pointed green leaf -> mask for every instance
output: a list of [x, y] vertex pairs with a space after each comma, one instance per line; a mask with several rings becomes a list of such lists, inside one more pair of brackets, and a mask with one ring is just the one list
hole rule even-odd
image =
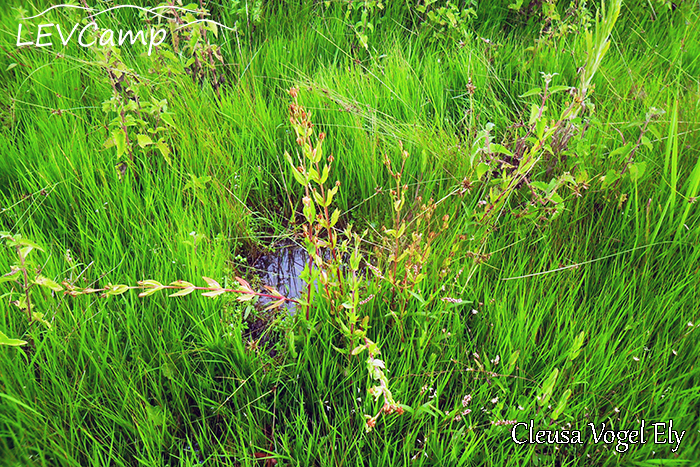
[[285, 303], [285, 299], [281, 299], [270, 304], [263, 309], [263, 311], [267, 311], [276, 308], [280, 307]]
[[329, 190], [327, 194], [327, 198], [324, 203], [323, 206], [327, 207], [331, 205], [334, 196], [338, 190], [338, 186], [334, 186], [331, 190]]
[[159, 139], [155, 144], [158, 149], [161, 153], [164, 158], [169, 165], [173, 165], [172, 164], [170, 156], [171, 152], [169, 147], [168, 146], [163, 140], [164, 139]]
[[51, 289], [56, 292], [62, 291], [64, 289], [59, 284], [45, 277], [40, 275], [35, 278], [34, 283]]
[[529, 184], [534, 188], [542, 190], [544, 192], [548, 192], [549, 190], [549, 186], [547, 183], [540, 181], [534, 181]]
[[532, 104], [531, 107], [530, 115], [529, 120], [529, 125], [531, 125], [537, 121], [540, 109], [536, 104]]
[[320, 176], [317, 170], [313, 168], [309, 168], [308, 171], [308, 179], [317, 183], [318, 184], [320, 184]]
[[31, 246], [26, 246], [20, 249], [20, 254], [22, 258], [27, 258], [28, 256], [34, 248]]
[[328, 165], [324, 165], [324, 166], [320, 180], [320, 184], [324, 184], [327, 180], [330, 172], [330, 166]]
[[140, 297], [144, 297], [152, 295], [160, 290], [164, 288], [164, 285], [154, 280], [146, 280], [137, 282], [138, 285], [148, 289], [138, 295]]
[[404, 222], [403, 221], [396, 235], [397, 238], [399, 238], [403, 236], [405, 232], [406, 228], [406, 223]]
[[295, 179], [300, 185], [305, 186], [309, 183], [305, 175], [299, 171], [296, 167], [292, 166], [292, 173]]
[[20, 275], [20, 270], [15, 268], [11, 268], [13, 269], [9, 272], [0, 277], [0, 283], [9, 281], [13, 281], [18, 279]]
[[126, 137], [124, 132], [120, 130], [114, 130], [112, 134], [113, 139], [117, 149], [117, 156], [120, 157], [126, 152]]
[[242, 302], [251, 300], [252, 299], [256, 297], [256, 295], [254, 294], [241, 294], [237, 299], [237, 300]]
[[313, 197], [317, 204], [321, 205], [319, 206], [324, 206], [324, 200], [320, 193], [317, 191], [313, 191]]
[[530, 96], [535, 95], [539, 95], [542, 91], [542, 89], [538, 87], [536, 88], [534, 88], [519, 96], [521, 98], [529, 97]]
[[605, 188], [613, 184], [616, 180], [620, 178], [620, 174], [616, 171], [613, 169], [609, 169], [605, 176], [601, 177], [602, 181], [602, 187]]
[[484, 174], [488, 171], [489, 167], [486, 163], [482, 162], [481, 162], [477, 165], [476, 170], [477, 179], [479, 179], [480, 180]]
[[518, 351], [513, 352], [510, 357], [509, 360], [507, 368], [508, 368], [508, 374], [513, 371], [514, 368], [516, 364], [520, 354], [520, 350], [516, 350]]
[[285, 159], [293, 169], [294, 167], [295, 169], [295, 165], [292, 159], [290, 154], [286, 151], [285, 150], [284, 157]]
[[265, 285], [262, 286], [272, 295], [276, 297], [281, 297], [283, 296], [278, 290], [273, 287]]
[[160, 118], [168, 125], [174, 128], [176, 127], [172, 118], [172, 114], [168, 113], [160, 113]]
[[339, 219], [340, 211], [336, 208], [333, 213], [332, 212], [330, 223], [332, 228], [333, 227], [337, 224], [337, 223]]
[[543, 384], [542, 389], [538, 397], [537, 401], [540, 406], [543, 407], [547, 405], [552, 394], [559, 372], [558, 368], [554, 368], [550, 375], [547, 379]]
[[569, 86], [561, 85], [557, 85], [549, 88], [549, 91], [548, 89], [549, 94], [552, 94], [563, 91], [568, 91], [572, 88]]
[[304, 197], [303, 202], [304, 206], [303, 209], [303, 213], [306, 219], [309, 224], [313, 223], [316, 216], [316, 210], [315, 205], [313, 201], [307, 197]]
[[150, 136], [143, 134], [138, 134], [137, 137], [137, 142], [140, 147], [143, 148], [148, 145], [154, 144]]
[[169, 297], [176, 297], [185, 296], [191, 293], [195, 290], [194, 287], [188, 287], [169, 295]]
[[22, 340], [16, 339], [12, 339], [5, 335], [4, 333], [0, 332], [0, 345], [17, 346], [27, 345], [27, 342]]
[[126, 285], [120, 284], [117, 285], [109, 286], [107, 291], [105, 293], [106, 296], [117, 296], [122, 294], [126, 292], [130, 288]]
[[45, 250], [41, 247], [41, 246], [34, 242], [30, 240], [23, 238], [18, 238], [15, 242], [16, 245], [31, 247], [38, 250], [43, 251]]
[[585, 339], [585, 331], [582, 331], [574, 340], [574, 342], [568, 356], [569, 360], [573, 361], [577, 358], [580, 353], [582, 345]]
[[646, 169], [646, 162], [637, 162], [629, 165], [629, 173], [631, 181], [634, 182], [638, 181], [643, 175]]
[[314, 154], [313, 161], [315, 163], [317, 163], [321, 161], [323, 154], [323, 146], [321, 142], [319, 142], [319, 143], [313, 154]]
[[497, 153], [504, 154], [509, 156], [513, 156], [513, 153], [509, 150], [503, 146], [499, 144], [492, 143], [491, 145], [490, 143], [490, 151], [493, 153]]
[[145, 291], [140, 293], [138, 296], [140, 298], [152, 295], [162, 289], [163, 288], [154, 287], [156, 288], [151, 288]]
[[559, 401], [557, 406], [551, 416], [553, 420], [557, 420], [558, 418], [565, 409], [572, 392], [568, 388], [562, 395]]
[[226, 290], [224, 289], [219, 289], [217, 290], [211, 291], [203, 293], [202, 292], [202, 296], [213, 298], [226, 292]]
[[294, 332], [295, 331], [291, 330], [288, 333], [288, 346], [289, 352], [292, 357], [293, 358], [297, 358], [298, 354], [296, 351], [295, 346], [295, 339]]

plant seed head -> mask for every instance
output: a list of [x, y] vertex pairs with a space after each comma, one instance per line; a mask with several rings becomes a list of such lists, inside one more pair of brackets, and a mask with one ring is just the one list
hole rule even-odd
[[467, 94], [469, 95], [473, 95], [475, 92], [476, 88], [473, 84], [472, 79], [470, 76], [468, 79], [467, 87], [466, 85]]

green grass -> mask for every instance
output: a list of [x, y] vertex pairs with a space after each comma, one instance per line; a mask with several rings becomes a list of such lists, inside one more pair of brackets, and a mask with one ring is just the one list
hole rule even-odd
[[[697, 2], [683, 2], [672, 12], [657, 2], [623, 5], [609, 50], [593, 80], [595, 111], [582, 113], [579, 132], [562, 152], [543, 156], [521, 186], [508, 195], [502, 210], [485, 225], [482, 205], [503, 174], [495, 162], [480, 180], [469, 160], [471, 145], [480, 130], [492, 121], [491, 140], [514, 152], [538, 96], [518, 97], [542, 83], [541, 73], [557, 73], [551, 85], [579, 86], [577, 70], [587, 59], [582, 34], [570, 34], [541, 43], [541, 18], [481, 4], [463, 39], [431, 40], [406, 2], [387, 2], [366, 51], [359, 46], [344, 3], [267, 2], [254, 30], [234, 7], [211, 5], [213, 17], [227, 26], [239, 21], [241, 34], [222, 31], [212, 41], [222, 46], [224, 86], [195, 83], [180, 67], [171, 74], [152, 72], [153, 62], [136, 47], [122, 49], [123, 62], [142, 82], [141, 101], [166, 99], [174, 125], [165, 132], [172, 165], [158, 151], [140, 150], [121, 179], [115, 166], [129, 157], [104, 146], [114, 114], [105, 112], [101, 104], [112, 97], [112, 86], [94, 51], [76, 45], [17, 49], [17, 11], [6, 7], [0, 19], [0, 229], [35, 241], [45, 249], [29, 256], [45, 277], [82, 287], [187, 280], [201, 286], [203, 275], [235, 288], [235, 277], [256, 278], [248, 264], [256, 255], [289, 238], [300, 243], [302, 195], [282, 154], [298, 149], [288, 115], [289, 87], [299, 87], [299, 102], [311, 113], [318, 132], [326, 131], [325, 153], [335, 157], [330, 180], [342, 183], [333, 205], [342, 210], [339, 226], [367, 232], [363, 246], [366, 257], [381, 264], [382, 225], [392, 229], [391, 179], [383, 163], [383, 153], [398, 162], [400, 141], [409, 153], [403, 180], [408, 186], [405, 214], [414, 219], [422, 201], [436, 200], [434, 231], [448, 214], [450, 225], [435, 238], [423, 270], [427, 276], [397, 323], [399, 300], [389, 284], [367, 276], [362, 298], [375, 295], [359, 312], [371, 318], [367, 336], [381, 346], [393, 394], [406, 413], [380, 417], [375, 429], [366, 434], [364, 414], [376, 414], [383, 404], [370, 396], [365, 357], [349, 355], [350, 346], [323, 299], [313, 303], [310, 326], [301, 315], [270, 318], [270, 347], [255, 349], [248, 334], [254, 312], [229, 293], [218, 298], [121, 295], [72, 297], [33, 286], [31, 304], [52, 326], [31, 322], [11, 301], [19, 299], [19, 282], [0, 282], [0, 332], [29, 343], [22, 347], [0, 346], [0, 465], [265, 465], [254, 456], [272, 455], [279, 465], [694, 465], [700, 455], [700, 370], [698, 366], [700, 314], [700, 214], [695, 201], [700, 185], [700, 20]], [[588, 422], [635, 430], [643, 419], [649, 424], [673, 420], [675, 430], [687, 430], [678, 450], [651, 441], [616, 454], [614, 444], [592, 443]], [[516, 445], [508, 427], [494, 422], [533, 419], [537, 428], [587, 430], [583, 445]], [[558, 188], [564, 210], [521, 215], [532, 195], [528, 183], [545, 182], [569, 172], [580, 182], [586, 172], [588, 189]], [[647, 166], [637, 179], [605, 184], [624, 167], [652, 106], [666, 111], [650, 125], [632, 159]], [[547, 101], [546, 117], [553, 124], [571, 97], [561, 92]], [[120, 10], [103, 24], [140, 25], [143, 21], [129, 10]], [[536, 399], [555, 367], [559, 373], [549, 402], [541, 408]], [[17, 261], [13, 249], [2, 245], [0, 274]], [[48, 18], [71, 27], [76, 15], [54, 11]], [[572, 395], [556, 421], [551, 416], [566, 390]], [[576, 338], [584, 333], [579, 355], [572, 359]], [[456, 194], [465, 179], [473, 183], [469, 192]], [[22, 4], [33, 15], [47, 7]]]

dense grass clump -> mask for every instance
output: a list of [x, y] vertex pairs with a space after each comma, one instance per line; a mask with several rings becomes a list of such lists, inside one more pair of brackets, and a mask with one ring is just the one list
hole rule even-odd
[[[605, 2], [322, 2], [260, 0], [164, 5], [157, 12], [95, 4], [92, 11], [61, 6], [32, 19], [52, 5], [13, 1], [0, 12], [0, 413], [0, 465], [74, 466], [91, 465], [694, 465], [699, 457], [700, 218], [697, 199], [700, 188], [700, 19], [697, 1]], [[303, 259], [283, 271], [269, 267], [283, 250]], [[118, 43], [119, 30], [144, 31], [144, 41]], [[529, 427], [559, 438], [530, 441]], [[282, 275], [275, 285], [259, 279]]]

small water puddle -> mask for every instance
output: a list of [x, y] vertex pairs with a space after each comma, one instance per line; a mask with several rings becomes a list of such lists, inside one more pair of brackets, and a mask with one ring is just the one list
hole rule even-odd
[[[305, 266], [307, 259], [307, 253], [305, 249], [295, 244], [289, 244], [278, 247], [274, 253], [264, 254], [257, 258], [252, 265], [257, 272], [262, 284], [273, 287], [289, 298], [297, 298], [301, 296], [306, 286], [305, 282], [299, 278]], [[271, 303], [271, 299], [261, 297], [258, 302], [263, 307]], [[286, 306], [293, 315], [294, 312], [294, 303], [288, 302]]]

